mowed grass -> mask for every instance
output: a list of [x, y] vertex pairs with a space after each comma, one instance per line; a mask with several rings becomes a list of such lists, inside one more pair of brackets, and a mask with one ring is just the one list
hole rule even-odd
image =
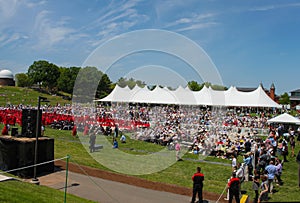
[[54, 96], [46, 94], [41, 93], [29, 88], [14, 87], [8, 86], [2, 86], [4, 87], [0, 87], [0, 106], [6, 106], [7, 104], [16, 105], [20, 105], [18, 104], [37, 106], [38, 98], [38, 96], [42, 96], [47, 98], [49, 100], [49, 104], [54, 105], [58, 103], [62, 105], [67, 104], [71, 104], [71, 101], [65, 100], [58, 96]]
[[[31, 203], [43, 203], [41, 202], [49, 203], [53, 203], [64, 202], [64, 192], [46, 187], [44, 186], [38, 186], [33, 184], [15, 180], [7, 180], [9, 181], [0, 182], [0, 202], [3, 203], [7, 202], [8, 203], [14, 202]], [[89, 200], [88, 200], [75, 196], [71, 194], [67, 194], [66, 198], [67, 202], [77, 203], [94, 202]]]
[[[164, 170], [153, 174], [141, 175], [141, 178], [157, 182], [162, 182], [192, 188], [192, 184], [191, 177], [194, 173], [197, 166], [201, 166], [202, 170], [205, 175], [205, 181], [204, 190], [218, 194], [222, 193], [227, 183], [228, 178], [231, 176], [231, 166], [227, 166], [232, 162], [230, 160], [211, 157], [207, 157], [204, 162], [200, 161], [198, 155], [188, 153], [184, 155], [184, 161], [177, 162], [171, 166]], [[55, 154], [56, 158], [65, 156], [67, 154], [71, 154], [71, 161], [85, 165], [99, 168], [107, 170], [110, 170], [100, 164], [93, 159], [80, 143], [78, 138], [73, 138], [70, 131], [59, 131], [51, 129], [47, 129], [47, 135], [51, 137], [56, 137], [55, 146]], [[297, 172], [298, 170], [298, 165], [295, 160], [295, 157], [289, 157], [289, 162], [285, 163], [282, 178], [285, 181], [283, 186], [275, 186], [275, 190], [279, 191], [271, 195], [270, 201], [277, 201], [281, 202], [292, 201], [300, 201]], [[146, 154], [159, 151], [162, 147], [154, 144], [135, 140], [131, 140], [127, 135], [127, 143], [123, 144], [119, 142], [119, 149], [127, 153], [134, 154]], [[246, 190], [248, 195], [253, 199], [254, 193], [252, 190], [252, 182], [245, 182], [242, 187], [243, 190]], [[299, 144], [297, 142], [295, 151], [296, 155], [300, 149]], [[208, 163], [210, 162], [219, 162], [225, 165], [220, 164]], [[68, 139], [70, 142], [67, 147], [62, 147], [67, 145]], [[112, 141], [111, 137], [106, 138], [110, 141]], [[88, 137], [86, 137], [86, 141], [88, 142]]]
[[[162, 182], [192, 188], [192, 184], [191, 177], [194, 173], [197, 166], [201, 166], [202, 170], [205, 175], [205, 179], [204, 190], [218, 194], [221, 194], [224, 189], [231, 174], [231, 166], [227, 166], [232, 162], [229, 160], [212, 157], [207, 157], [204, 162], [200, 161], [198, 155], [188, 153], [184, 155], [184, 161], [177, 162], [171, 166], [164, 170], [153, 174], [141, 175], [141, 178], [157, 182]], [[61, 158], [69, 154], [71, 157], [70, 161], [75, 163], [111, 171], [93, 159], [81, 143], [80, 139], [72, 136], [70, 131], [55, 130], [47, 127], [44, 135], [55, 138], [55, 158]], [[284, 168], [282, 178], [284, 182], [284, 186], [275, 186], [275, 190], [279, 191], [271, 195], [270, 201], [277, 201], [281, 202], [292, 201], [300, 201], [298, 182], [298, 165], [295, 160], [295, 157], [289, 157], [289, 162], [284, 163]], [[127, 153], [134, 154], [147, 154], [159, 151], [163, 147], [151, 143], [147, 143], [142, 141], [132, 140], [127, 135], [127, 143], [123, 144], [119, 142], [119, 149]], [[242, 185], [242, 189], [247, 191], [247, 193], [252, 199], [254, 193], [252, 190], [252, 182], [247, 182]], [[297, 142], [295, 153], [297, 154], [300, 148]], [[88, 141], [88, 136], [87, 135], [84, 140], [86, 145]], [[219, 162], [224, 164], [215, 164], [209, 162]], [[106, 137], [111, 143], [112, 137]], [[83, 137], [79, 132], [79, 136]], [[101, 149], [100, 152], [95, 153], [101, 153]]]

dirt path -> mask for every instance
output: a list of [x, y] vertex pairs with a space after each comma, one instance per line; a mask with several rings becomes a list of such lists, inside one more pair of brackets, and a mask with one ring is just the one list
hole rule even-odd
[[[136, 177], [129, 176], [121, 174], [119, 174], [94, 168], [75, 164], [73, 163], [69, 163], [69, 170], [73, 172], [91, 176], [100, 178], [113, 181], [119, 182], [144, 188], [151, 189], [159, 191], [171, 192], [172, 193], [189, 196], [192, 196], [192, 189], [190, 188], [178, 186], [170, 184], [155, 182], [146, 180]], [[205, 199], [213, 200], [216, 201], [219, 197], [221, 195], [203, 191], [203, 195]], [[65, 169], [66, 165], [67, 164], [63, 161], [55, 161], [55, 166], [62, 168], [60, 169]], [[225, 196], [223, 195], [219, 202], [228, 202], [224, 200]]]

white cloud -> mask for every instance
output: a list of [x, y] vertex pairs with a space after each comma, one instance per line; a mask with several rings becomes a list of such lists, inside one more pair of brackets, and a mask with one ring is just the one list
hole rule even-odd
[[194, 13], [174, 21], [165, 25], [166, 28], [170, 28], [178, 32], [183, 31], [200, 29], [208, 27], [219, 24], [214, 21], [214, 17], [218, 14], [214, 13], [197, 14]]
[[19, 1], [17, 0], [0, 0], [0, 14], [1, 18], [7, 19], [10, 18], [15, 15], [16, 12], [19, 4], [18, 5]]
[[143, 14], [140, 14], [135, 7], [137, 6], [140, 1], [138, 0], [132, 0], [128, 1], [121, 1], [113, 2], [107, 7], [101, 10], [99, 18], [93, 21], [86, 26], [83, 30], [88, 30], [97, 31], [97, 39], [91, 40], [90, 45], [97, 46], [103, 42], [115, 36], [128, 31], [135, 26], [148, 20], [149, 20], [149, 17]]
[[44, 0], [42, 1], [36, 1], [38, 2], [30, 1], [26, 1], [24, 2], [25, 6], [27, 6], [29, 8], [33, 8], [39, 6], [40, 6], [44, 5], [48, 2]]
[[44, 10], [43, 9], [36, 17], [33, 34], [37, 39], [38, 43], [35, 47], [37, 48], [50, 49], [55, 45], [70, 39], [74, 40], [79, 38], [80, 37], [85, 36], [81, 34], [77, 35], [75, 34], [75, 30], [67, 26], [67, 19], [65, 18], [61, 18], [60, 20], [56, 21], [52, 20], [47, 16], [51, 14], [51, 12]]
[[2, 47], [6, 45], [16, 41], [22, 38], [23, 38], [21, 34], [17, 33], [13, 33], [12, 35], [8, 35], [2, 34], [0, 38], [0, 47]]
[[269, 5], [257, 7], [249, 9], [251, 11], [267, 11], [271, 10], [284, 8], [295, 7], [300, 7], [300, 3], [290, 3], [292, 4], [288, 4], [274, 5]]
[[187, 31], [192, 30], [201, 29], [217, 25], [219, 23], [213, 22], [207, 22], [209, 23], [204, 23], [192, 24], [188, 26], [181, 28], [175, 30], [178, 32]]

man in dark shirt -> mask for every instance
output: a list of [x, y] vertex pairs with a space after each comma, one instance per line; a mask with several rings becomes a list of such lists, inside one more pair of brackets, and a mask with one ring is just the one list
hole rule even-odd
[[95, 151], [95, 147], [96, 137], [95, 131], [92, 131], [90, 135], [90, 140], [89, 141], [90, 147], [89, 145], [90, 150], [90, 154], [91, 153]]
[[192, 176], [193, 184], [193, 194], [191, 203], [194, 203], [195, 202], [197, 193], [198, 193], [199, 203], [202, 203], [203, 201], [202, 189], [203, 189], [204, 174], [201, 173], [201, 168], [199, 167], [197, 167], [197, 172]]
[[232, 175], [231, 179], [229, 180], [227, 188], [229, 188], [229, 203], [232, 203], [233, 197], [235, 197], [236, 203], [240, 203], [240, 197], [239, 199], [240, 191], [239, 192], [240, 184], [240, 179], [236, 177], [236, 173], [234, 172]]

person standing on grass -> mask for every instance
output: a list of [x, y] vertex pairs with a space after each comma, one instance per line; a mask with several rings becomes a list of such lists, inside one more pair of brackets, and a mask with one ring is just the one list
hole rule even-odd
[[296, 158], [296, 162], [298, 163], [298, 185], [300, 189], [300, 149]]
[[176, 152], [176, 161], [177, 161], [181, 160], [180, 155], [181, 146], [179, 142], [177, 140], [176, 142], [175, 148]]
[[275, 159], [276, 164], [275, 164], [277, 171], [277, 173], [275, 173], [276, 178], [278, 182], [278, 185], [282, 185], [283, 183], [282, 178], [281, 180], [282, 168], [283, 170], [282, 164], [280, 159], [276, 158]]
[[72, 131], [72, 135], [73, 137], [77, 137], [77, 127], [78, 126], [74, 125]]
[[260, 176], [256, 170], [254, 170], [254, 174], [252, 188], [255, 192], [254, 203], [257, 203], [258, 202], [259, 194], [260, 180]]
[[284, 162], [288, 162], [287, 158], [288, 152], [288, 145], [286, 141], [284, 139], [282, 142], [282, 154], [284, 158]]
[[231, 203], [232, 203], [233, 197], [235, 197], [235, 199], [236, 203], [240, 203], [240, 180], [237, 176], [235, 172], [234, 173], [233, 171], [232, 176], [228, 183], [227, 187], [229, 190], [229, 198], [228, 202]]
[[8, 128], [6, 124], [5, 124], [2, 130], [2, 135], [8, 135]]
[[263, 175], [261, 175], [261, 178], [262, 182], [260, 187], [261, 191], [259, 196], [258, 203], [262, 202], [263, 201], [268, 201], [268, 181], [267, 176]]
[[92, 131], [90, 135], [90, 139], [89, 142], [90, 146], [89, 147], [90, 149], [90, 153], [94, 152], [95, 150], [96, 134], [95, 131]]
[[237, 160], [235, 156], [233, 155], [231, 155], [232, 160], [231, 164], [232, 166], [232, 170], [234, 170], [234, 169], [237, 165]]
[[291, 153], [291, 157], [294, 157], [295, 155], [295, 151], [294, 153], [295, 147], [295, 141], [294, 136], [291, 136], [290, 139]]
[[197, 193], [198, 193], [199, 203], [203, 203], [203, 196], [202, 191], [203, 193], [203, 187], [204, 175], [205, 174], [201, 173], [201, 168], [199, 167], [197, 167], [197, 172], [192, 176], [193, 184], [193, 194], [191, 203], [195, 203]]
[[268, 186], [269, 190], [268, 192], [272, 194], [273, 186], [273, 181], [275, 177], [276, 172], [277, 174], [277, 170], [276, 166], [275, 166], [273, 161], [270, 161], [269, 165], [264, 169], [267, 171], [268, 175]]

